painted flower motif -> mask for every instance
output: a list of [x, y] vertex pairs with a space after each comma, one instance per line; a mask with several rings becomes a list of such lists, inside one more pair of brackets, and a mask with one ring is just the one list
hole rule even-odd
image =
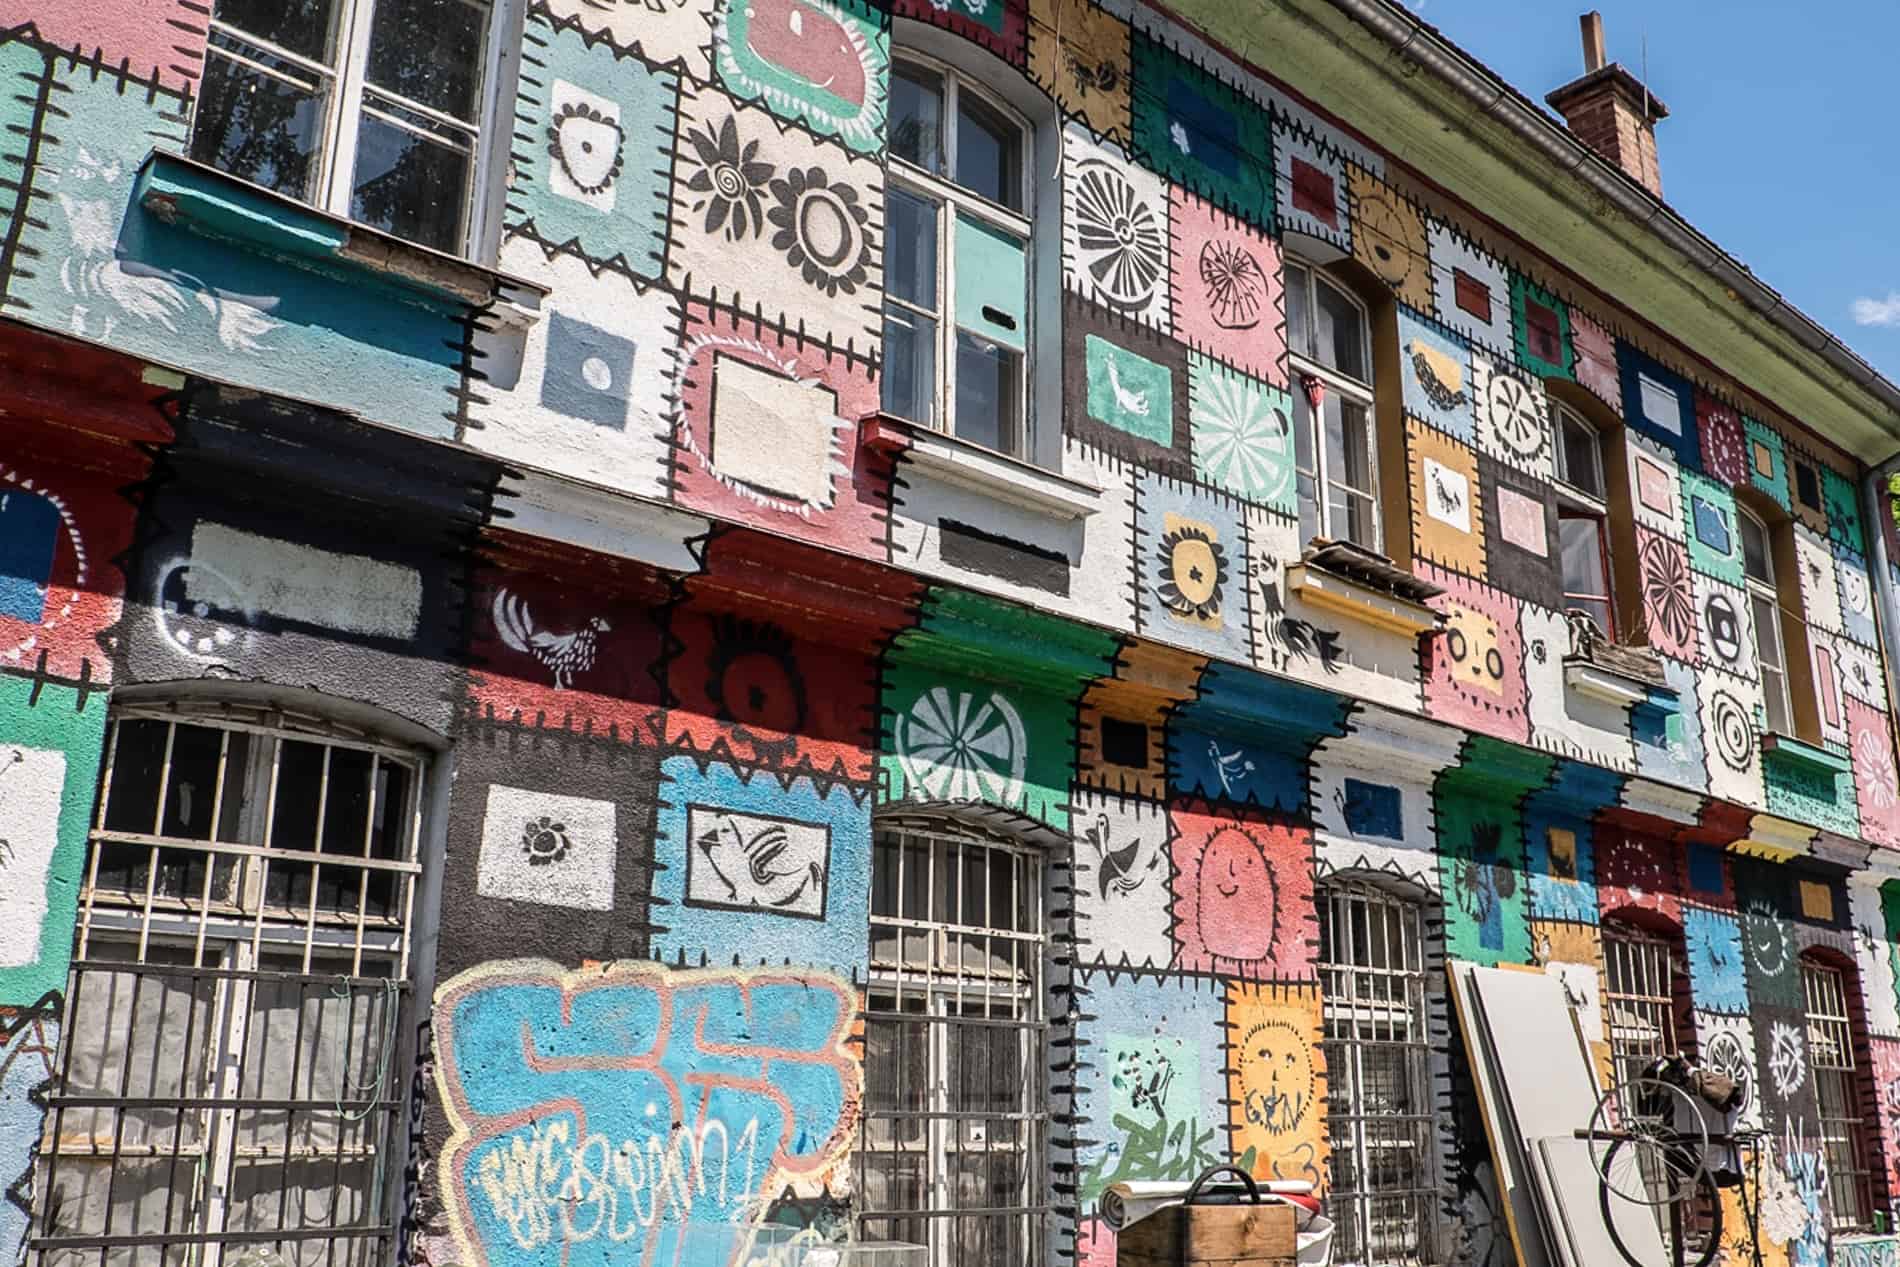
[[1227, 567], [1224, 549], [1207, 530], [1191, 525], [1182, 525], [1163, 535], [1159, 548], [1161, 576], [1156, 592], [1162, 604], [1177, 616], [1205, 622], [1218, 621], [1227, 575]]
[[530, 866], [543, 866], [563, 860], [570, 850], [570, 842], [565, 824], [545, 815], [527, 820], [524, 826], [522, 849]]
[[582, 193], [592, 195], [604, 193], [613, 183], [622, 169], [624, 133], [619, 122], [599, 109], [577, 102], [561, 106], [547, 131], [548, 151], [566, 177]]
[[704, 210], [703, 230], [710, 234], [723, 230], [728, 241], [738, 241], [760, 232], [764, 225], [763, 194], [774, 173], [773, 164], [756, 160], [759, 144], [755, 139], [741, 146], [734, 118], [726, 118], [715, 135], [710, 124], [686, 135], [700, 167], [686, 180], [686, 188], [702, 196], [692, 203], [692, 211]]
[[871, 251], [867, 212], [853, 186], [831, 183], [823, 169], [815, 166], [801, 170], [794, 167], [769, 185], [777, 204], [766, 215], [774, 230], [772, 247], [785, 253], [788, 264], [799, 270], [804, 281], [829, 296], [854, 293], [868, 277]]
[[1203, 244], [1199, 257], [1199, 272], [1216, 325], [1231, 329], [1249, 329], [1258, 324], [1268, 289], [1265, 275], [1253, 255], [1237, 244], [1225, 241], [1210, 241]]

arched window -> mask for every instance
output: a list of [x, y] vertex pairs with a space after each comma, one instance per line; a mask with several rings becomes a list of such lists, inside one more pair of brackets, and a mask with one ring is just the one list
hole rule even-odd
[[149, 1237], [183, 1260], [221, 1242], [232, 1255], [248, 1244], [270, 1246], [290, 1263], [374, 1264], [392, 1256], [395, 1220], [387, 1178], [396, 1167], [403, 1072], [396, 1052], [412, 1026], [407, 988], [425, 751], [410, 741], [276, 704], [142, 699], [114, 706], [83, 882], [58, 1074], [36, 1186], [36, 1234], [107, 1256], [111, 1238]]
[[1044, 1154], [1048, 1119], [1045, 1048], [1043, 871], [1041, 849], [998, 834], [934, 816], [883, 819], [874, 834], [870, 928], [871, 960], [865, 1019], [865, 1090], [858, 1163], [859, 1224], [865, 1238], [928, 1244], [936, 1267], [968, 1263], [1021, 1267], [1043, 1261], [1042, 1226], [1049, 1202]]
[[1801, 967], [1810, 1065], [1813, 1071], [1834, 1226], [1838, 1231], [1867, 1227], [1872, 1206], [1868, 1137], [1856, 1059], [1858, 1025], [1853, 1006], [1855, 983], [1852, 971], [1809, 953], [1802, 956]]
[[1294, 386], [1295, 442], [1302, 541], [1317, 537], [1350, 542], [1375, 552], [1383, 549], [1373, 391], [1373, 352], [1367, 306], [1337, 276], [1313, 260], [1288, 253], [1285, 262], [1287, 335]]
[[1320, 974], [1324, 1012], [1331, 1159], [1331, 1209], [1337, 1228], [1339, 1261], [1417, 1265], [1441, 1262], [1433, 1226], [1438, 1197], [1433, 1151], [1434, 1101], [1431, 1089], [1423, 906], [1370, 880], [1346, 876], [1326, 880], [1319, 893]]
[[1795, 734], [1789, 682], [1788, 660], [1781, 618], [1781, 607], [1772, 538], [1767, 523], [1746, 506], [1737, 505], [1738, 520], [1757, 654], [1762, 679], [1767, 729], [1785, 735]]
[[1579, 410], [1553, 397], [1551, 415], [1558, 494], [1559, 548], [1565, 610], [1586, 612], [1611, 641], [1619, 640], [1611, 559], [1610, 496], [1604, 457], [1604, 438], [1598, 427]]
[[1679, 1024], [1678, 1012], [1683, 984], [1677, 969], [1682, 953], [1680, 937], [1662, 935], [1622, 919], [1605, 919], [1601, 926], [1604, 966], [1602, 1005], [1611, 1052], [1613, 1078], [1619, 1086], [1641, 1076], [1652, 1061], [1684, 1050], [1689, 1027]]

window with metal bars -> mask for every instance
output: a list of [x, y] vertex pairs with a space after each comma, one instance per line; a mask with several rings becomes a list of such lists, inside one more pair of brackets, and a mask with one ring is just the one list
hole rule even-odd
[[38, 1164], [30, 1248], [43, 1263], [212, 1267], [267, 1249], [285, 1263], [352, 1266], [390, 1260], [394, 1249], [393, 1191], [401, 1168], [394, 1149], [402, 1092], [397, 1049], [407, 1028], [409, 927], [416, 875], [422, 754], [369, 733], [277, 708], [210, 703], [120, 707], [113, 713], [84, 879], [57, 1066]]
[[1047, 1110], [1043, 974], [1046, 945], [1041, 854], [1032, 847], [936, 820], [904, 819], [882, 823], [875, 835], [870, 929], [871, 967], [865, 1014], [865, 1095], [856, 1163], [862, 1237], [929, 1245], [935, 1267], [974, 1263], [1005, 1267], [1042, 1262], [1042, 1228], [1049, 1201], [1044, 1177]]
[[1324, 885], [1319, 902], [1322, 988], [1332, 1161], [1331, 1212], [1336, 1224], [1336, 1262], [1414, 1267], [1441, 1262], [1433, 1229], [1437, 1192], [1426, 1002], [1426, 974], [1421, 906], [1362, 881], [1336, 880]]
[[1866, 1134], [1855, 1060], [1854, 1023], [1849, 1011], [1849, 976], [1841, 969], [1805, 958], [1801, 962], [1810, 1062], [1815, 1082], [1834, 1228], [1844, 1230], [1866, 1227], [1872, 1205]]
[[1643, 1075], [1645, 1068], [1658, 1058], [1681, 1051], [1676, 1020], [1674, 957], [1672, 942], [1630, 926], [1606, 922], [1602, 928], [1604, 968], [1602, 1004], [1612, 1059], [1612, 1077], [1622, 1086]]

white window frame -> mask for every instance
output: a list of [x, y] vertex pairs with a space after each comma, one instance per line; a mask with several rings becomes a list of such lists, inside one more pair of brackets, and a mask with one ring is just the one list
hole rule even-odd
[[[209, 1267], [256, 1244], [278, 1245], [289, 1263], [313, 1263], [334, 1241], [345, 1264], [369, 1264], [395, 1252], [404, 1083], [400, 1061], [413, 1020], [409, 981], [428, 757], [421, 748], [355, 726], [271, 705], [195, 700], [141, 701], [113, 707], [80, 895], [72, 974], [35, 1185], [32, 1237], [146, 1236]], [[310, 1217], [300, 1200], [279, 1203], [276, 1228], [250, 1224], [235, 1178], [260, 1166], [333, 1163], [340, 1193], [354, 1193], [362, 1212], [338, 1224]], [[185, 726], [221, 734], [206, 838], [165, 834], [177, 736]], [[149, 832], [108, 827], [123, 725], [167, 724]], [[322, 748], [312, 849], [275, 844], [284, 740]], [[361, 854], [324, 853], [332, 756], [343, 749], [370, 757]], [[117, 1203], [117, 1166], [136, 1157], [170, 1163], [173, 1175], [162, 1229], [145, 1225], [154, 1211]], [[296, 905], [271, 899], [272, 866], [308, 867], [309, 901]], [[65, 1084], [83, 1065], [107, 1069], [120, 1067], [118, 1093], [88, 1099]], [[407, 772], [402, 805], [379, 819], [377, 770], [387, 764]], [[101, 1187], [103, 1227], [54, 1223], [60, 1192], [85, 1215]], [[160, 862], [202, 866], [200, 887], [159, 892]], [[116, 867], [145, 858], [143, 889], [102, 882], [102, 860], [110, 851]], [[268, 1028], [293, 998], [298, 1022], [291, 1042]], [[389, 877], [388, 902], [370, 910], [370, 876]], [[322, 902], [325, 872], [342, 872], [338, 903]], [[343, 1037], [323, 1034], [325, 1006], [346, 1018]], [[370, 853], [373, 832], [385, 826], [396, 857]], [[344, 1165], [370, 1168], [370, 1182], [344, 1187]], [[355, 1048], [360, 1011], [365, 1045], [380, 1032], [378, 1058]], [[183, 1025], [185, 1041], [161, 1059], [162, 1040]], [[132, 1082], [133, 1064], [149, 1051], [152, 1066]], [[307, 1047], [303, 1030], [313, 1004], [319, 1011]], [[110, 1151], [102, 1151], [98, 1126], [107, 1122]], [[107, 1041], [81, 1052], [76, 1044], [101, 1035]], [[235, 815], [227, 815], [227, 795], [242, 796]], [[79, 1167], [78, 1188], [60, 1178]]]
[[1766, 521], [1744, 506], [1737, 504], [1738, 534], [1744, 531], [1744, 523], [1751, 524], [1760, 531], [1763, 543], [1762, 558], [1766, 577], [1757, 577], [1747, 569], [1745, 542], [1741, 543], [1744, 560], [1744, 577], [1750, 598], [1750, 611], [1762, 681], [1767, 729], [1776, 733], [1792, 735], [1794, 723], [1788, 676], [1786, 645], [1780, 620], [1781, 606], [1773, 550], [1774, 539]]
[[[1382, 1167], [1409, 1150], [1413, 1164], [1409, 1183], [1348, 1190], [1337, 1162], [1329, 1204], [1340, 1231], [1341, 1253], [1389, 1267], [1423, 1267], [1443, 1261], [1435, 1227], [1439, 1195], [1436, 1156], [1436, 1094], [1432, 1083], [1429, 987], [1423, 902], [1397, 895], [1372, 882], [1347, 876], [1325, 880], [1318, 889], [1318, 907], [1328, 935], [1321, 938], [1319, 963], [1325, 1031], [1322, 1047], [1334, 1075], [1329, 1084], [1329, 1132], [1334, 1157], [1351, 1157], [1350, 1172], [1363, 1178], [1383, 1174]], [[1367, 1054], [1376, 1048], [1399, 1051], [1415, 1112], [1407, 1116], [1373, 1110], [1365, 1101]], [[1351, 924], [1356, 914], [1365, 917], [1369, 944], [1376, 924], [1384, 964], [1351, 962], [1337, 953], [1343, 948], [1355, 956], [1357, 950], [1339, 939], [1340, 920]], [[1387, 1129], [1367, 1131], [1373, 1121], [1387, 1124]], [[1397, 946], [1389, 934], [1394, 922], [1398, 928]], [[1407, 1120], [1415, 1134], [1403, 1138]]]
[[[1590, 519], [1596, 522], [1599, 560], [1603, 575], [1604, 593], [1601, 597], [1609, 622], [1603, 633], [1614, 642], [1620, 638], [1617, 605], [1615, 599], [1615, 570], [1609, 530], [1608, 488], [1603, 455], [1604, 431], [1579, 411], [1553, 397], [1550, 403], [1550, 424], [1559, 511], [1558, 540], [1558, 573], [1567, 612], [1573, 595], [1568, 578], [1563, 575], [1564, 556], [1563, 523], [1564, 519]], [[1567, 424], [1583, 429], [1590, 435], [1594, 481], [1601, 492], [1594, 494], [1571, 479], [1563, 430]]]
[[[1032, 462], [1035, 447], [1034, 366], [1037, 337], [1037, 244], [1035, 231], [1037, 183], [1032, 177], [1038, 128], [1022, 111], [974, 82], [976, 77], [955, 64], [910, 46], [893, 43], [890, 72], [895, 75], [900, 64], [909, 64], [938, 76], [942, 87], [940, 147], [944, 174], [936, 175], [893, 153], [887, 155], [887, 184], [936, 204], [939, 208], [936, 243], [937, 275], [937, 310], [933, 313], [886, 293], [884, 302], [930, 318], [936, 322], [936, 384], [931, 399], [932, 417], [910, 420], [955, 437], [957, 323], [956, 318], [955, 223], [963, 214], [1024, 241], [1024, 332], [1017, 395], [1018, 434], [1001, 437], [1001, 453]], [[966, 91], [1019, 129], [1018, 170], [1022, 211], [1011, 210], [954, 183], [960, 95]]]
[[[859, 1203], [855, 1218], [863, 1239], [908, 1240], [888, 1234], [906, 1224], [921, 1228], [932, 1267], [956, 1267], [976, 1260], [966, 1253], [958, 1237], [971, 1220], [1013, 1220], [1020, 1228], [1021, 1259], [985, 1258], [996, 1267], [1028, 1267], [1041, 1263], [1051, 1195], [1046, 1176], [1049, 1122], [1046, 984], [1050, 926], [1044, 905], [1046, 859], [1036, 847], [937, 817], [896, 816], [879, 820], [874, 831], [873, 889], [880, 892], [878, 868], [894, 853], [897, 870], [890, 878], [896, 909], [880, 911], [874, 895], [871, 929], [872, 951], [866, 989], [866, 1094], [856, 1161]], [[1012, 1114], [986, 1114], [956, 1109], [951, 1098], [949, 1048], [958, 1017], [1017, 1035], [1022, 1063], [1019, 1106]], [[952, 849], [982, 849], [987, 877], [998, 859], [1009, 863], [1017, 910], [1028, 913], [1032, 929], [1002, 932], [989, 911], [994, 890], [985, 887], [985, 922], [972, 925], [941, 917], [937, 899], [961, 907], [964, 870], [957, 866], [939, 894], [939, 865]], [[1019, 1211], [972, 1215], [957, 1203], [952, 1157], [971, 1155], [972, 1125], [981, 1136], [982, 1156], [994, 1151], [1021, 1153]], [[873, 1089], [882, 1086], [868, 1031], [881, 1021], [901, 1029], [922, 1029], [926, 1035], [925, 1092], [921, 1109], [904, 1107], [911, 1098], [899, 1084], [895, 1106], [877, 1105]], [[922, 1159], [924, 1184], [921, 1210], [871, 1208], [869, 1162], [899, 1156]], [[920, 918], [905, 906], [912, 883], [905, 874], [916, 845], [921, 845], [928, 869], [921, 890], [931, 904]], [[993, 965], [998, 938], [1010, 947], [1011, 971], [968, 971], [970, 944], [982, 941], [985, 962]], [[1007, 1129], [1020, 1134], [999, 1148], [993, 1136]], [[892, 938], [897, 953], [879, 953], [880, 936]], [[907, 1123], [922, 1128], [908, 1139], [899, 1137]], [[913, 948], [919, 938], [925, 947], [921, 961]], [[897, 1078], [906, 1073], [900, 1050]]]
[[1855, 1062], [1855, 1031], [1847, 1006], [1848, 992], [1856, 983], [1844, 969], [1803, 956], [1800, 961], [1809, 1059], [1812, 1069], [1827, 1172], [1833, 1230], [1842, 1231], [1864, 1230], [1869, 1225], [1872, 1202], [1866, 1107], [1862, 1101]]
[[[1314, 483], [1314, 536], [1336, 541], [1352, 541], [1333, 521], [1330, 492], [1334, 479], [1324, 441], [1323, 410], [1314, 410], [1304, 398], [1305, 378], [1317, 379], [1327, 393], [1336, 393], [1364, 410], [1369, 488], [1361, 490], [1341, 481], [1341, 487], [1367, 500], [1371, 523], [1371, 540], [1354, 543], [1379, 554], [1384, 550], [1375, 390], [1373, 382], [1356, 380], [1295, 350], [1296, 334], [1289, 328], [1287, 334], [1293, 391], [1303, 397], [1294, 406], [1296, 421], [1303, 407], [1312, 433], [1310, 440], [1315, 468], [1309, 473]], [[1347, 285], [1327, 273], [1323, 265], [1311, 258], [1287, 251], [1284, 257], [1284, 284], [1291, 287], [1295, 268], [1304, 272], [1309, 320], [1317, 319], [1317, 287], [1322, 280], [1356, 310], [1367, 372], [1374, 370], [1369, 306]]]
[[[214, 16], [206, 18], [211, 37], [205, 56], [233, 61], [253, 73], [306, 89], [294, 79], [217, 43], [220, 35], [263, 49], [309, 75], [321, 87], [325, 124], [312, 158], [312, 188], [303, 196], [284, 194], [340, 219], [351, 220], [356, 148], [365, 114], [396, 129], [427, 136], [427, 132], [363, 100], [366, 90], [401, 102], [402, 108], [468, 139], [469, 177], [461, 211], [462, 239], [445, 252], [465, 257], [488, 256], [494, 251], [499, 225], [494, 216], [494, 154], [506, 154], [505, 138], [513, 93], [500, 91], [504, 83], [512, 88], [520, 54], [515, 13], [522, 0], [461, 0], [464, 4], [488, 10], [473, 124], [383, 89], [368, 87], [367, 68], [377, 0], [332, 0], [337, 9], [336, 63], [332, 67], [281, 47]], [[193, 112], [192, 139], [203, 116]]]

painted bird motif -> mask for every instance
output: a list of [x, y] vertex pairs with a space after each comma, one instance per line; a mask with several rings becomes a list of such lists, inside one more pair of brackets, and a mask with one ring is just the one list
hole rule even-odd
[[1334, 674], [1339, 671], [1342, 649], [1338, 644], [1340, 632], [1321, 628], [1311, 622], [1288, 615], [1277, 582], [1262, 580], [1259, 584], [1269, 633], [1288, 653], [1301, 659], [1317, 658], [1326, 674]]
[[1125, 388], [1122, 384], [1114, 360], [1109, 360], [1107, 366], [1107, 377], [1118, 408], [1131, 415], [1138, 416], [1147, 416], [1150, 409], [1149, 392], [1146, 390], [1136, 391]]
[[571, 686], [574, 675], [587, 672], [594, 664], [598, 650], [598, 635], [612, 628], [602, 617], [592, 617], [579, 629], [561, 634], [538, 628], [524, 600], [503, 587], [497, 590], [492, 609], [494, 624], [504, 644], [534, 658], [553, 673], [555, 690], [564, 690]]
[[785, 827], [770, 822], [749, 835], [730, 816], [723, 816], [717, 824], [695, 840], [733, 903], [785, 907], [801, 901], [808, 887], [821, 892], [825, 884], [824, 867], [816, 860], [801, 860]]

